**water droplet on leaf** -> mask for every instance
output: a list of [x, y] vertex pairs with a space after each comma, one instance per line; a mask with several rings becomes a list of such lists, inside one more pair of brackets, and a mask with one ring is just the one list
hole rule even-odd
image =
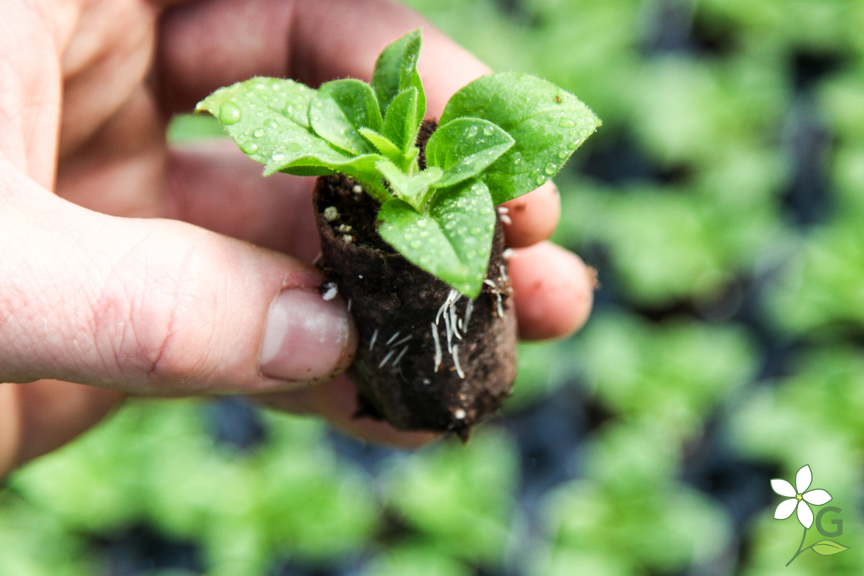
[[260, 137], [264, 136], [265, 132], [262, 128], [258, 128], [253, 132], [253, 136], [256, 138], [260, 138]]
[[233, 125], [241, 119], [241, 110], [235, 103], [228, 101], [221, 105], [219, 113], [219, 120], [225, 125]]
[[559, 126], [565, 128], [571, 128], [575, 126], [575, 122], [572, 120], [568, 118], [562, 118], [559, 122]]
[[553, 175], [558, 167], [553, 163], [548, 163], [545, 167], [544, 171], [545, 171], [547, 175]]

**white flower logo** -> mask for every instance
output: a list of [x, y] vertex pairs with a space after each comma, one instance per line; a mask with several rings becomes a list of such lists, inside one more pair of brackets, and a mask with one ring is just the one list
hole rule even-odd
[[818, 507], [828, 502], [832, 498], [827, 491], [820, 489], [806, 491], [813, 479], [809, 465], [805, 465], [796, 473], [795, 488], [787, 481], [780, 479], [771, 479], [771, 487], [777, 494], [789, 498], [780, 503], [774, 514], [774, 519], [787, 519], [797, 509], [797, 517], [806, 530], [812, 526], [813, 520], [813, 514], [808, 503]]

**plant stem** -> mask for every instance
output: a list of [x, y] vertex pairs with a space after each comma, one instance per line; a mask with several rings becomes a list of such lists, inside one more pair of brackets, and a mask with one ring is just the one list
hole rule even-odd
[[801, 542], [800, 541], [798, 549], [793, 557], [789, 561], [786, 565], [787, 568], [802, 552], [811, 547], [810, 545], [802, 550], [803, 543], [806, 538], [807, 530], [805, 526]]

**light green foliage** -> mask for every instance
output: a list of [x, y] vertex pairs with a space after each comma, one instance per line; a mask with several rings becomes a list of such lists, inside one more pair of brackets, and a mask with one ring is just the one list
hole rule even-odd
[[[248, 156], [266, 165], [265, 176], [278, 171], [304, 176], [343, 173], [356, 179], [382, 206], [379, 222], [382, 237], [414, 264], [440, 278], [470, 298], [478, 296], [488, 263], [495, 227], [487, 224], [492, 206], [530, 192], [553, 175], [600, 123], [591, 111], [574, 96], [546, 81], [526, 75], [491, 74], [462, 88], [448, 103], [427, 151], [427, 168], [421, 170], [415, 142], [427, 105], [417, 66], [421, 43], [420, 30], [414, 30], [387, 46], [377, 60], [371, 85], [351, 78], [325, 83], [316, 91], [286, 79], [255, 78], [221, 89], [202, 101], [196, 109], [214, 115]], [[420, 229], [430, 218], [441, 228], [435, 232]], [[414, 246], [424, 235], [431, 234], [430, 241]]]
[[391, 503], [406, 522], [439, 550], [467, 561], [494, 565], [500, 562], [508, 536], [513, 494], [516, 486], [517, 472], [513, 441], [501, 431], [483, 430], [473, 436], [467, 446], [441, 445], [397, 464], [389, 471], [386, 483]]
[[422, 574], [426, 576], [469, 576], [473, 573], [467, 565], [453, 558], [444, 551], [438, 550], [428, 546], [416, 545], [388, 550], [371, 561], [367, 568], [363, 571], [362, 576], [404, 576], [412, 574]]
[[[274, 415], [267, 419], [272, 441], [248, 457], [215, 449], [201, 422], [201, 404], [196, 402], [145, 402], [127, 407], [98, 430], [80, 442], [43, 459], [14, 476], [11, 486], [38, 509], [50, 510], [53, 518], [68, 530], [103, 533], [125, 528], [130, 523], [146, 519], [156, 530], [174, 538], [200, 540], [211, 574], [264, 574], [272, 557], [287, 549], [307, 560], [331, 560], [364, 548], [379, 519], [374, 494], [357, 472], [336, 461], [322, 437], [323, 427], [319, 422]], [[4, 557], [0, 557], [0, 574], [15, 573], [4, 570]]]
[[743, 329], [731, 325], [711, 328], [693, 322], [677, 321], [653, 327], [630, 316], [606, 314], [591, 324], [577, 346], [578, 355], [588, 384], [595, 389], [599, 399], [616, 411], [635, 419], [646, 419], [671, 428], [678, 437], [685, 438], [699, 432], [699, 425], [719, 400], [752, 378], [756, 368], [756, 355], [752, 344]]
[[722, 509], [700, 493], [674, 480], [677, 456], [674, 440], [666, 431], [655, 426], [617, 424], [604, 429], [589, 443], [585, 478], [562, 486], [548, 495], [545, 502], [547, 531], [559, 554], [585, 555], [603, 568], [600, 573], [621, 574], [639, 574], [642, 569], [674, 570], [710, 562], [721, 553], [731, 540], [731, 522]]

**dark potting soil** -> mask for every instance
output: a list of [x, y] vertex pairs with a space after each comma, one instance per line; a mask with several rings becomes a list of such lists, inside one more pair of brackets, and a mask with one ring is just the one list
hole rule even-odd
[[[339, 175], [318, 178], [314, 199], [322, 251], [319, 266], [349, 302], [361, 335], [357, 355], [348, 374], [358, 387], [358, 415], [386, 420], [402, 430], [454, 431], [465, 440], [472, 426], [497, 410], [509, 394], [516, 375], [516, 352], [517, 330], [507, 263], [503, 256], [504, 242], [500, 221], [496, 225], [491, 258], [481, 294], [472, 301], [458, 294], [442, 281], [407, 261], [382, 239], [376, 229], [377, 203], [351, 178]], [[426, 122], [418, 139], [422, 148], [435, 126]]]

